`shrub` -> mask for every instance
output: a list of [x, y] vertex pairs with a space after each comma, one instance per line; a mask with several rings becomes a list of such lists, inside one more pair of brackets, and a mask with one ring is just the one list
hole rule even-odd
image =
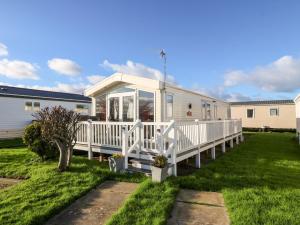
[[160, 168], [164, 168], [167, 164], [167, 158], [163, 155], [157, 155], [159, 156], [155, 157], [153, 164], [153, 166]]
[[48, 142], [42, 138], [41, 133], [41, 127], [40, 123], [36, 122], [34, 122], [26, 127], [25, 130], [23, 137], [23, 143], [27, 145], [29, 150], [36, 153], [42, 160], [55, 158], [59, 156], [59, 152], [56, 146]]
[[112, 157], [116, 159], [125, 157], [121, 154], [119, 153], [115, 153], [111, 155], [113, 156]]

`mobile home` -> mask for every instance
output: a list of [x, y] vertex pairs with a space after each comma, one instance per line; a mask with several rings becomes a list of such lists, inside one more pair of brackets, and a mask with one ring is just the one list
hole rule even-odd
[[262, 129], [260, 128], [279, 129], [291, 129], [291, 130], [296, 128], [295, 109], [295, 104], [293, 100], [267, 100], [263, 101], [255, 101], [233, 102], [231, 104], [231, 114], [232, 118], [237, 119], [242, 119], [242, 126], [245, 128], [257, 128]]
[[1, 107], [0, 114], [1, 112], [0, 121], [0, 138], [10, 138], [21, 137], [23, 133], [24, 127], [30, 123], [34, 118], [32, 115], [36, 112], [45, 107], [51, 107], [60, 105], [68, 109], [77, 111], [83, 115], [90, 115], [91, 102], [90, 98], [86, 97], [82, 95], [58, 92], [47, 91], [23, 88], [8, 86], [0, 86], [0, 101]]
[[226, 141], [232, 148], [234, 138], [238, 144], [242, 139], [241, 120], [230, 120], [230, 107], [229, 103], [166, 83], [158, 80], [124, 74], [117, 73], [96, 84], [85, 91], [85, 95], [92, 99], [92, 114], [97, 121], [91, 120], [79, 123], [79, 129], [77, 133], [77, 143], [74, 149], [88, 151], [90, 159], [95, 151], [101, 154], [108, 154], [121, 153], [125, 158], [125, 169], [149, 171], [153, 160], [159, 154], [165, 155], [169, 163], [169, 173], [177, 175], [177, 163], [191, 157], [195, 157], [196, 166], [200, 167], [201, 152], [210, 150], [212, 159], [215, 159], [215, 147], [220, 144], [224, 153]]
[[226, 102], [185, 89], [179, 87], [175, 85], [152, 79], [124, 74], [117, 73], [111, 76], [99, 83], [86, 90], [85, 95], [89, 96], [92, 100], [92, 114], [97, 117], [99, 121], [116, 121], [131, 122], [139, 119], [143, 122], [165, 122], [173, 120], [178, 121], [183, 121], [199, 119], [200, 120], [213, 120], [230, 119], [230, 105]]

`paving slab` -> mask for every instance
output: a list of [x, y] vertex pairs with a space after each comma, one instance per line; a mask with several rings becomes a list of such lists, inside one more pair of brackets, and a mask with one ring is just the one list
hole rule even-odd
[[2, 178], [0, 178], [0, 189], [3, 189], [8, 187], [11, 186], [15, 185], [22, 181], [23, 180], [18, 179]]
[[202, 192], [191, 190], [184, 189], [179, 192], [170, 218], [168, 221], [168, 225], [229, 225], [230, 223], [224, 203], [223, 197], [221, 193], [213, 192]]
[[91, 191], [87, 194], [76, 201], [67, 208], [47, 222], [46, 225], [100, 225], [104, 224], [111, 216], [124, 202], [129, 195], [137, 189], [138, 184], [132, 183], [112, 181], [106, 181]]

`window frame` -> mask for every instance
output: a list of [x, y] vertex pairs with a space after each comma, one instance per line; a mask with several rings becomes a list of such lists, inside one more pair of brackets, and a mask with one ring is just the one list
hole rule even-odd
[[[279, 108], [269, 108], [269, 115], [270, 117], [274, 117], [279, 116]], [[272, 110], [276, 110], [276, 114], [272, 115], [271, 112]]]
[[[247, 108], [246, 113], [246, 115], [247, 119], [251, 119], [255, 118], [255, 109], [253, 108]], [[252, 117], [249, 117], [248, 114], [248, 110], [252, 110]]]
[[[38, 112], [36, 111], [40, 111], [41, 107], [41, 106], [40, 102], [33, 102], [32, 107], [33, 111]], [[38, 109], [36, 105], [36, 104], [38, 104]]]
[[[172, 93], [166, 93], [165, 102], [166, 102], [165, 107], [166, 111], [165, 109], [166, 115], [166, 119], [173, 119], [174, 117], [174, 94]], [[169, 95], [172, 99], [172, 114], [170, 117], [168, 114], [168, 99]]]
[[[33, 102], [31, 101], [25, 101], [24, 110], [27, 111], [33, 111]], [[30, 106], [26, 104], [29, 103], [30, 105]]]

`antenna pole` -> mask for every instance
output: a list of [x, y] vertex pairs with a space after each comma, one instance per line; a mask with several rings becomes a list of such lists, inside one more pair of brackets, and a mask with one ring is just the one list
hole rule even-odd
[[163, 89], [165, 89], [165, 85], [167, 77], [166, 66], [166, 64], [167, 60], [166, 62], [167, 59], [165, 51], [162, 49], [160, 53], [161, 58], [164, 60], [164, 72], [163, 85]]

